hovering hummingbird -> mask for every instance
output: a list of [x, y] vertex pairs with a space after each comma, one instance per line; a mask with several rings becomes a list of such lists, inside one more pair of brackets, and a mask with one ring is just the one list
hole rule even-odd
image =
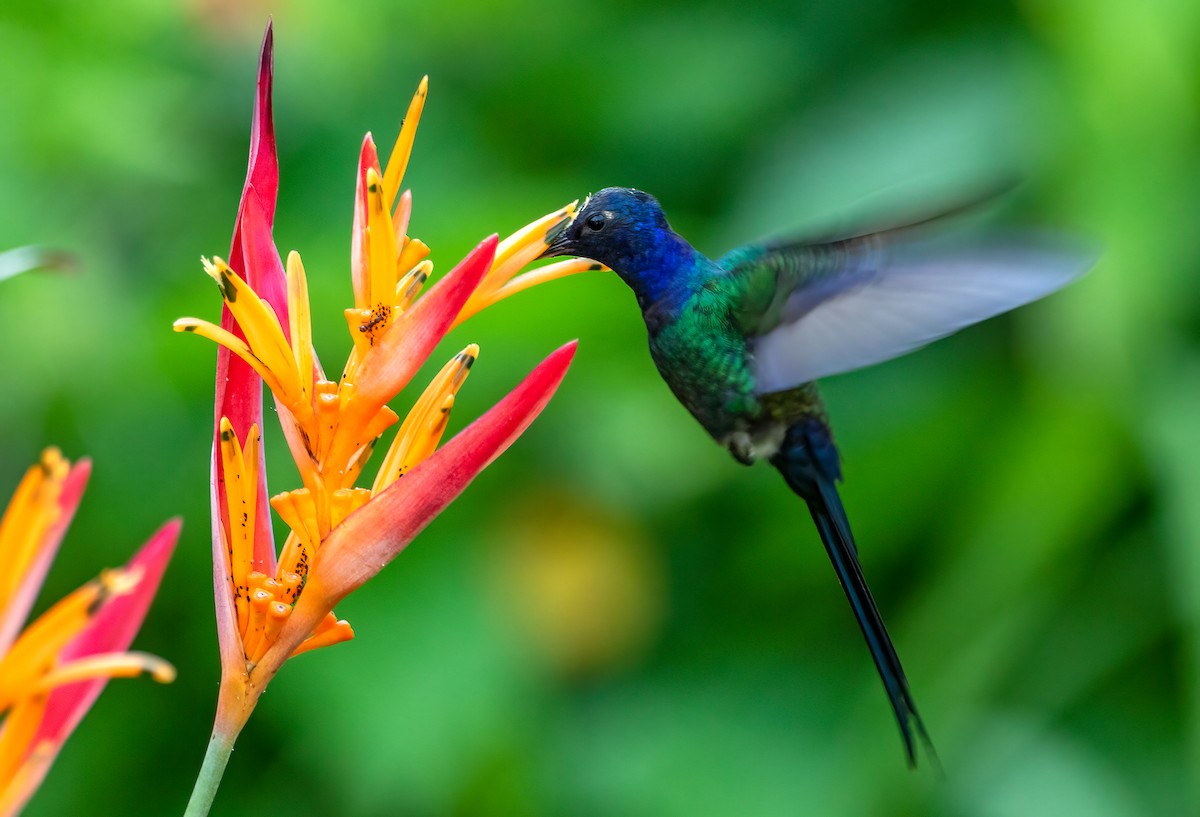
[[610, 267], [633, 291], [648, 330], [651, 357], [676, 397], [714, 439], [745, 465], [764, 459], [779, 470], [792, 490], [804, 499], [871, 652], [897, 720], [910, 766], [916, 765], [915, 734], [933, 751], [899, 660], [864, 577], [849, 523], [835, 484], [842, 477], [838, 452], [815, 380], [900, 356], [967, 326], [1045, 296], [1083, 274], [1092, 262], [1086, 255], [1045, 241], [995, 240], [965, 244], [943, 241], [942, 217], [833, 240], [775, 242], [743, 246], [711, 261], [671, 229], [658, 202], [645, 192], [613, 186], [590, 196], [572, 221], [553, 237], [542, 257], [569, 255], [588, 258]]

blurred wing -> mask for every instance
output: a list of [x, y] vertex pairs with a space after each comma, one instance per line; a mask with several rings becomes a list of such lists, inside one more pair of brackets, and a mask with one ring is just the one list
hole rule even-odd
[[8, 278], [26, 272], [40, 270], [61, 270], [70, 268], [72, 264], [72, 258], [65, 253], [29, 246], [0, 252], [0, 280]]
[[845, 372], [897, 357], [970, 325], [1045, 296], [1084, 274], [1095, 258], [1087, 252], [1045, 239], [1016, 238], [969, 245], [913, 241], [908, 239], [890, 240], [886, 233], [831, 244], [806, 247], [807, 263], [798, 262], [796, 245], [768, 251], [757, 263], [777, 266], [779, 287], [786, 289], [778, 321], [763, 327], [754, 347], [758, 393], [781, 391], [824, 376]]

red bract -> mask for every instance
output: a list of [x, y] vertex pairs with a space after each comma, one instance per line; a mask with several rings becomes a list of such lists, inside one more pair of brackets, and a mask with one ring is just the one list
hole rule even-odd
[[[286, 289], [271, 235], [279, 184], [279, 173], [272, 113], [273, 59], [273, 26], [267, 26], [260, 54], [247, 174], [234, 226], [230, 252], [230, 267], [245, 277], [256, 292], [274, 308], [282, 320], [286, 321]], [[228, 418], [236, 433], [244, 438], [252, 424], [262, 426], [262, 382], [251, 367], [223, 346], [218, 349], [217, 363], [214, 434], [218, 434], [222, 417]], [[257, 558], [264, 559], [274, 554], [265, 481], [259, 504]], [[222, 307], [221, 328], [237, 337], [245, 339], [229, 308]], [[214, 447], [213, 469], [219, 483], [223, 477], [221, 463]], [[245, 247], [248, 231], [250, 248]], [[270, 247], [270, 252], [263, 253], [264, 246]]]

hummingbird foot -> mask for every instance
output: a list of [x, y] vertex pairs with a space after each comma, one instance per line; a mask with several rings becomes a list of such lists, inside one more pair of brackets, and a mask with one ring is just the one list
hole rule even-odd
[[735, 459], [743, 465], [751, 465], [760, 459], [769, 459], [778, 451], [782, 443], [786, 430], [784, 426], [776, 424], [755, 431], [739, 430], [730, 433], [721, 441]]

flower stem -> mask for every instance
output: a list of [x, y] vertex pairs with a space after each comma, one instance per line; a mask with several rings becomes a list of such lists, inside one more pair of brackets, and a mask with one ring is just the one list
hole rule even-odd
[[208, 814], [217, 792], [236, 740], [237, 732], [232, 735], [221, 734], [214, 730], [209, 742], [203, 763], [183, 817], [204, 817]]

